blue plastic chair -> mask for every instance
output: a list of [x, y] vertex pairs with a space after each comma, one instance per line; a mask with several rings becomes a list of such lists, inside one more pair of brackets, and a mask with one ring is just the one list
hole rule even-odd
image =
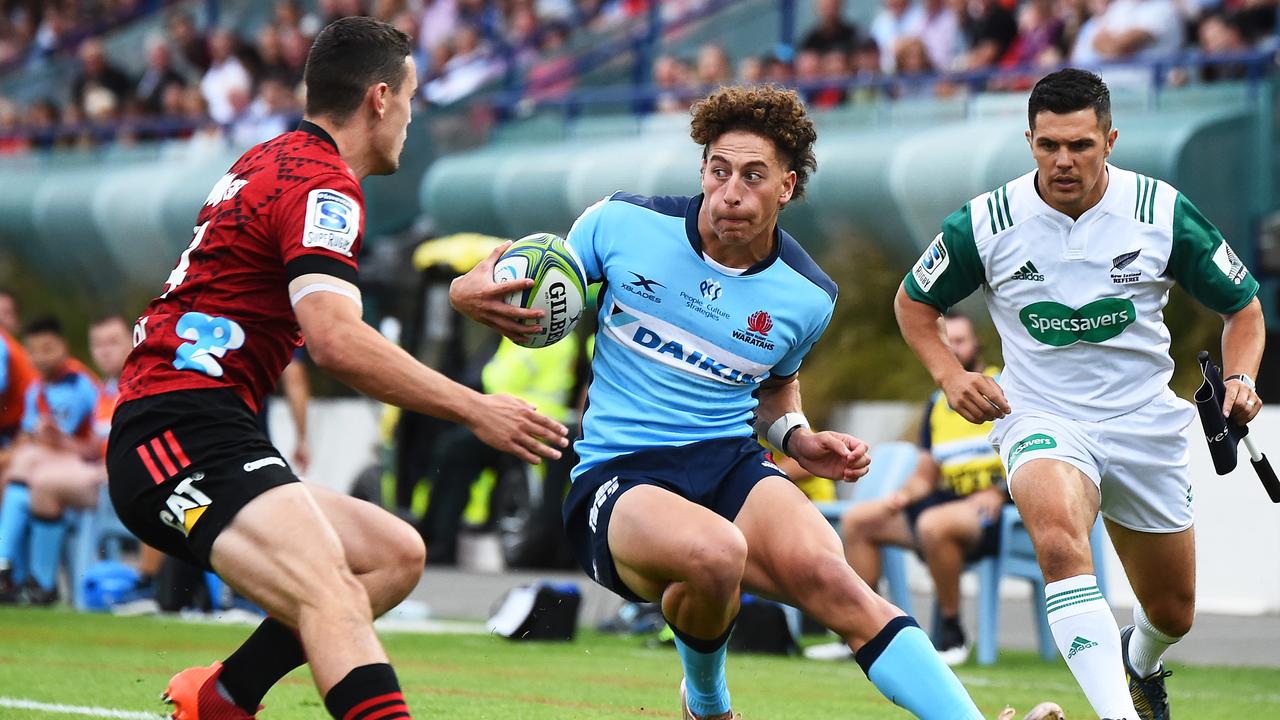
[[[990, 665], [995, 663], [998, 654], [997, 641], [1000, 578], [1007, 575], [1026, 579], [1031, 583], [1033, 591], [1032, 609], [1038, 628], [1040, 657], [1046, 661], [1053, 661], [1058, 654], [1045, 611], [1045, 582], [1036, 558], [1031, 539], [1015, 506], [1007, 504], [1001, 516], [1001, 540], [999, 552], [994, 558], [987, 558], [972, 566], [980, 571], [978, 636], [977, 641], [977, 661], [979, 665]], [[1091, 531], [1090, 538], [1095, 575], [1104, 598], [1108, 596], [1105, 578], [1103, 547], [1103, 522], [1100, 514]]]
[[114, 511], [107, 489], [104, 484], [96, 508], [79, 511], [73, 515], [68, 512], [68, 518], [74, 533], [68, 540], [65, 553], [72, 605], [78, 610], [84, 611], [88, 608], [82, 596], [82, 585], [87, 570], [101, 559], [120, 560], [123, 543], [137, 543], [133, 535], [124, 527]]
[[[816, 503], [818, 508], [838, 532], [841, 517], [847, 508], [854, 504], [884, 498], [902, 487], [917, 465], [920, 450], [912, 443], [898, 441], [879, 444], [871, 451], [872, 461], [870, 471], [854, 485], [854, 490], [850, 500]], [[887, 546], [881, 549], [882, 578], [889, 583], [889, 601], [911, 615], [911, 597], [906, 574], [906, 561], [909, 549]]]

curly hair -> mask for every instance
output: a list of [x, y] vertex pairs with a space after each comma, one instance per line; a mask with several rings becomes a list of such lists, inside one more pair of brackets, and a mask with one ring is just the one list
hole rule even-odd
[[770, 139], [774, 144], [780, 158], [797, 177], [792, 199], [802, 199], [809, 176], [816, 168], [816, 158], [812, 148], [817, 136], [803, 103], [795, 91], [771, 85], [745, 87], [737, 86], [721, 88], [692, 106], [691, 138], [702, 147], [704, 160], [711, 144], [727, 132], [746, 131]]

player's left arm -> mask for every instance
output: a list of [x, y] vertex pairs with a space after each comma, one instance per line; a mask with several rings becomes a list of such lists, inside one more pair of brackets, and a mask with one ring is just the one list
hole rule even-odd
[[1223, 316], [1222, 352], [1226, 394], [1223, 402], [1224, 414], [1240, 425], [1251, 421], [1261, 409], [1262, 404], [1253, 387], [1265, 344], [1265, 324], [1258, 296], [1258, 283], [1218, 230], [1186, 197], [1178, 193], [1174, 208], [1172, 245], [1167, 269], [1172, 278], [1202, 304]]
[[802, 412], [799, 385], [796, 373], [785, 377], [774, 376], [767, 379], [761, 384], [758, 394], [756, 429], [772, 445], [795, 460], [805, 470], [815, 476], [847, 481], [855, 481], [867, 473], [870, 462], [866, 443], [849, 435], [831, 431], [813, 432]]
[[1260, 301], [1254, 296], [1245, 307], [1234, 313], [1224, 315], [1224, 326], [1222, 338], [1222, 348], [1225, 383], [1225, 396], [1223, 401], [1224, 415], [1234, 422], [1242, 425], [1251, 421], [1261, 410], [1262, 402], [1253, 386], [1253, 379], [1257, 374], [1265, 343], [1265, 324]]

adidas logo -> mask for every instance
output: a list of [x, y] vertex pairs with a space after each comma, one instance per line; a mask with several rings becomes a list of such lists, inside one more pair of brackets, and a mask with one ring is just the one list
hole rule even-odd
[[1035, 282], [1044, 282], [1045, 276], [1037, 270], [1033, 262], [1029, 260], [1011, 276], [1010, 280], [1027, 280]]
[[1090, 648], [1097, 646], [1096, 642], [1088, 640], [1078, 635], [1072, 642], [1067, 657], [1069, 659], [1073, 658], [1078, 653]]

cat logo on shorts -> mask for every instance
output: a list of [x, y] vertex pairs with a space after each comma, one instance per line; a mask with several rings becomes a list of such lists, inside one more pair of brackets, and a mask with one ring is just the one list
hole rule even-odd
[[204, 478], [203, 472], [196, 472], [180, 482], [165, 502], [166, 508], [160, 511], [159, 518], [168, 526], [187, 536], [212, 502], [210, 497], [194, 487], [194, 483], [198, 482]]

